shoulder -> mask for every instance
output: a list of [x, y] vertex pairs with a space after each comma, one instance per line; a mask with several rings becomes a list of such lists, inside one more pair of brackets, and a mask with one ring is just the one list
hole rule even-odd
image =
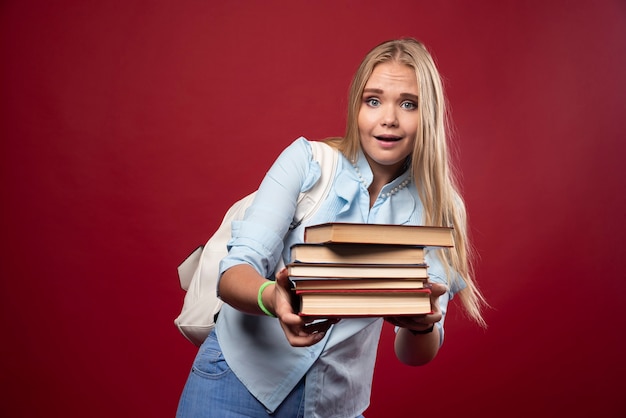
[[280, 189], [290, 192], [298, 193], [311, 187], [319, 177], [320, 171], [320, 166], [314, 159], [310, 141], [303, 137], [298, 137], [285, 148], [278, 157], [266, 175], [264, 183], [271, 182], [280, 184]]
[[289, 145], [285, 148], [281, 154], [281, 156], [285, 155], [291, 157], [300, 156], [307, 157], [311, 157], [312, 153], [311, 141], [302, 136], [301, 136], [296, 139]]
[[271, 175], [291, 175], [295, 174], [294, 171], [302, 173], [306, 173], [312, 159], [311, 145], [307, 139], [303, 137], [299, 137], [282, 150], [283, 151], [279, 154], [270, 170]]
[[283, 152], [283, 154], [287, 154], [291, 156], [298, 155], [305, 156], [309, 158], [314, 157], [319, 160], [319, 159], [326, 158], [332, 155], [341, 154], [340, 150], [337, 148], [336, 144], [331, 141], [321, 140], [312, 141], [303, 136], [300, 136], [294, 140], [291, 144], [287, 146]]

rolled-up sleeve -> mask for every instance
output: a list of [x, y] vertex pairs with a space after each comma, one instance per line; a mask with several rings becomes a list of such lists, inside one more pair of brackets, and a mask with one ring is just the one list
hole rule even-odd
[[283, 151], [267, 173], [260, 186], [251, 206], [247, 209], [243, 220], [232, 222], [232, 238], [228, 243], [228, 255], [220, 262], [220, 275], [234, 265], [249, 264], [265, 277], [270, 277], [280, 260], [283, 247], [283, 240], [293, 219], [299, 195], [313, 186], [320, 176], [320, 169], [318, 163], [313, 161], [311, 147], [306, 139], [299, 138]]

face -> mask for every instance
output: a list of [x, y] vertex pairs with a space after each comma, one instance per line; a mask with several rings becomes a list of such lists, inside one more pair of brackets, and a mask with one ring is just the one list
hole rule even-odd
[[419, 124], [418, 99], [418, 87], [415, 72], [411, 67], [392, 61], [379, 64], [375, 67], [365, 87], [358, 116], [358, 124], [360, 136], [360, 143], [375, 176], [379, 175], [390, 176], [389, 180], [398, 174], [406, 159], [412, 152]]

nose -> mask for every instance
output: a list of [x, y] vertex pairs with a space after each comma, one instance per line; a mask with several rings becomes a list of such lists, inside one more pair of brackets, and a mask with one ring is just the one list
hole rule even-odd
[[398, 123], [397, 115], [395, 106], [389, 105], [384, 107], [382, 115], [381, 124], [382, 126], [391, 127], [397, 127]]

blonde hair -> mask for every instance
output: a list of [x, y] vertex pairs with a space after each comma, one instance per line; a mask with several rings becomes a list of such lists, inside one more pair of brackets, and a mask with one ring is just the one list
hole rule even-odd
[[486, 303], [473, 278], [471, 262], [472, 249], [468, 238], [466, 209], [458, 187], [453, 168], [448, 155], [448, 134], [447, 111], [441, 78], [432, 57], [423, 44], [413, 38], [386, 41], [372, 49], [362, 61], [353, 79], [349, 93], [347, 124], [345, 138], [329, 138], [328, 142], [336, 147], [351, 160], [355, 159], [360, 148], [360, 139], [358, 125], [358, 116], [361, 106], [364, 88], [374, 69], [378, 64], [393, 61], [409, 66], [415, 71], [418, 84], [419, 100], [418, 107], [420, 122], [411, 159], [411, 171], [421, 200], [424, 206], [424, 221], [426, 225], [454, 227], [454, 249], [438, 250], [439, 256], [447, 270], [452, 282], [458, 281], [457, 275], [451, 273], [450, 269], [458, 272], [467, 285], [458, 295], [468, 315], [482, 326], [486, 326], [481, 312]]

